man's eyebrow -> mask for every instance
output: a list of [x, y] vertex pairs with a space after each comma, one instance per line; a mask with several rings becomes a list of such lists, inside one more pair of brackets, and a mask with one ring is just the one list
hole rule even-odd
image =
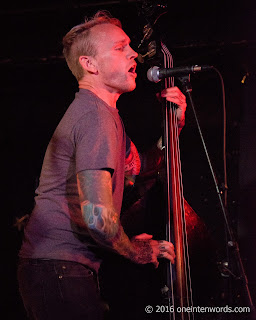
[[120, 40], [114, 42], [114, 44], [121, 43], [127, 43], [127, 41], [129, 45], [131, 41], [129, 37], [128, 39], [124, 39]]

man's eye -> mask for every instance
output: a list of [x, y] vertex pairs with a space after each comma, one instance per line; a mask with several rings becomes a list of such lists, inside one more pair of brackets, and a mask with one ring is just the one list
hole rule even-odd
[[116, 50], [123, 51], [124, 49], [124, 47], [123, 46], [119, 46], [114, 49]]

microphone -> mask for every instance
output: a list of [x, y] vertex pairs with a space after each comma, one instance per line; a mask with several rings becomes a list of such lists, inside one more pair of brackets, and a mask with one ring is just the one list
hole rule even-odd
[[189, 66], [173, 68], [160, 68], [156, 66], [151, 67], [147, 72], [147, 77], [149, 81], [154, 82], [159, 82], [161, 79], [170, 77], [181, 76], [187, 75], [192, 73], [204, 71], [208, 71], [213, 69], [213, 66], [204, 65], [202, 66], [194, 65], [196, 66]]

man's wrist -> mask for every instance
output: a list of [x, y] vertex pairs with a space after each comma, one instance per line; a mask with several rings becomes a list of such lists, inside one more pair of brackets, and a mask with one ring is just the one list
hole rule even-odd
[[152, 258], [153, 250], [149, 240], [139, 240], [135, 239], [131, 241], [135, 250], [136, 254], [133, 261], [139, 264], [145, 264], [150, 263], [152, 262]]

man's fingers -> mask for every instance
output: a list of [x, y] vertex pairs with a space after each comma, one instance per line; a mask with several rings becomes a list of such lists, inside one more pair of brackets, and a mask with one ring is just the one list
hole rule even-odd
[[180, 91], [178, 87], [169, 87], [171, 88], [164, 89], [161, 93], [161, 97], [163, 97], [167, 100], [176, 104], [180, 107], [180, 108], [185, 109], [187, 105], [186, 102], [186, 96]]
[[186, 108], [187, 104], [186, 101], [185, 101], [179, 97], [166, 97], [166, 100], [170, 102], [172, 102], [178, 105], [179, 107]]
[[164, 258], [170, 260], [173, 265], [175, 262], [175, 256], [172, 255], [167, 252], [162, 252], [159, 254], [159, 258]]
[[155, 268], [158, 268], [159, 264], [158, 260], [154, 260], [156, 261], [153, 261], [153, 264]]
[[165, 249], [163, 250], [170, 248], [174, 250], [174, 245], [170, 242], [163, 240], [159, 241], [158, 240], [159, 246], [159, 247]]
[[178, 87], [171, 87], [166, 89], [165, 89], [161, 92], [161, 96], [166, 98], [169, 97], [174, 97], [178, 98], [182, 101], [186, 101], [186, 96], [182, 93]]
[[169, 260], [173, 263], [174, 263], [175, 255], [174, 245], [172, 243], [165, 241], [159, 241], [159, 253], [158, 257], [165, 258]]
[[169, 247], [165, 248], [160, 248], [159, 252], [160, 254], [163, 253], [167, 253], [173, 256], [174, 258], [175, 256], [175, 252], [173, 248], [172, 247]]

